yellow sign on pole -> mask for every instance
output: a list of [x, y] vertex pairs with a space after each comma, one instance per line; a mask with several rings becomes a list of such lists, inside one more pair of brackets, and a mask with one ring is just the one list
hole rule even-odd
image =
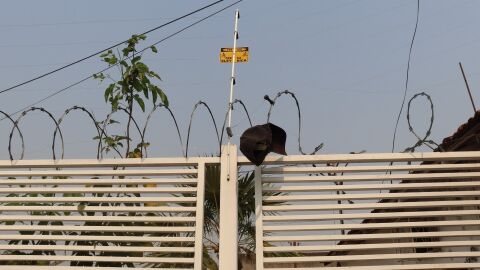
[[[247, 47], [240, 47], [236, 48], [236, 63], [243, 62], [248, 62], [249, 56], [249, 48]], [[223, 63], [232, 63], [233, 57], [233, 48], [221, 48], [220, 55], [220, 62]]]

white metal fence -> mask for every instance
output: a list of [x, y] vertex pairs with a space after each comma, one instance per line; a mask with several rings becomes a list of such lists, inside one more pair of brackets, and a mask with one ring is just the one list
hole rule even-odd
[[[480, 152], [452, 152], [446, 153], [368, 154], [268, 157], [263, 166], [256, 168], [256, 262], [258, 270], [265, 269], [475, 269], [480, 268], [480, 180]], [[250, 164], [245, 158], [236, 156], [236, 150], [232, 147], [229, 158], [171, 158], [149, 159], [30, 161], [0, 161], [0, 269], [42, 268], [49, 269], [68, 269], [75, 267], [110, 269], [124, 267], [170, 269], [201, 269], [205, 175], [205, 164], [221, 164], [220, 268], [229, 270], [237, 267], [236, 240], [236, 186], [238, 166]]]
[[480, 152], [451, 152], [447, 153], [366, 154], [311, 156], [295, 156], [280, 158], [270, 158], [265, 162], [270, 165], [256, 169], [257, 251], [257, 269], [393, 269], [469, 269], [480, 268], [480, 182]]
[[184, 159], [163, 159], [79, 160], [42, 161], [0, 161], [0, 267], [7, 269], [37, 267], [49, 269], [79, 267], [126, 267], [172, 269], [201, 269], [203, 216], [204, 180], [205, 162], [218, 161], [218, 158]]

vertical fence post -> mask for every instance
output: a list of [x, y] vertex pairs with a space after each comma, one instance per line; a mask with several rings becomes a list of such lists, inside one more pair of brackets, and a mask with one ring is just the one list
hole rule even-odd
[[256, 239], [255, 237], [256, 245], [256, 270], [263, 270], [264, 265], [263, 260], [264, 255], [263, 252], [263, 222], [262, 199], [262, 174], [260, 166], [255, 166], [255, 176], [254, 180], [255, 184], [255, 216], [256, 220], [255, 227]]
[[226, 270], [237, 270], [238, 252], [238, 211], [237, 178], [237, 150], [236, 145], [222, 145], [221, 167], [220, 190], [220, 222], [219, 245], [219, 269]]
[[204, 207], [205, 180], [205, 162], [199, 162], [197, 169], [197, 180], [196, 215], [195, 213], [196, 220], [195, 235], [194, 266], [194, 270], [202, 270], [203, 248], [203, 244], [202, 239], [203, 241]]

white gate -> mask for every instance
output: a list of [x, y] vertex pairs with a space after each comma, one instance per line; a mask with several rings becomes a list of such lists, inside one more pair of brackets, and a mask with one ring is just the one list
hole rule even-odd
[[445, 153], [368, 154], [301, 156], [266, 159], [267, 166], [256, 168], [257, 252], [257, 269], [389, 269], [472, 269], [480, 267], [480, 152], [451, 152]]
[[105, 269], [125, 267], [172, 269], [201, 269], [203, 218], [204, 179], [205, 164], [214, 161], [218, 163], [218, 158], [185, 159], [181, 158], [160, 159], [63, 160], [55, 161], [0, 161], [0, 267], [6, 269], [24, 269], [28, 268], [65, 269], [75, 267], [88, 267]]

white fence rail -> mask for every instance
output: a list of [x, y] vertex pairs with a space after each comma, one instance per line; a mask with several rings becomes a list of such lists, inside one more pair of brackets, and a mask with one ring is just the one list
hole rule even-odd
[[174, 269], [201, 269], [202, 257], [203, 212], [205, 163], [218, 162], [219, 158], [185, 159], [168, 159], [81, 160], [39, 161], [0, 161], [0, 269], [32, 268], [65, 269], [72, 267], [86, 267], [107, 269], [124, 267]]
[[480, 152], [451, 152], [445, 153], [366, 154], [309, 156], [295, 156], [267, 159], [267, 165], [256, 169], [257, 269], [439, 269], [475, 269], [480, 268]]

